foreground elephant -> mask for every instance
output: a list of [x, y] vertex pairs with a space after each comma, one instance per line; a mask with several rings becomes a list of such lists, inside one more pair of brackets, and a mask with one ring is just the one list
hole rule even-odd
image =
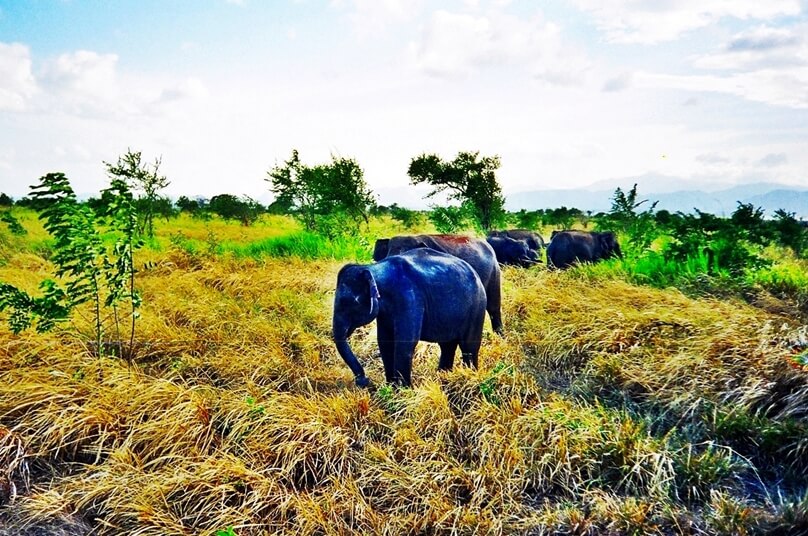
[[486, 308], [490, 316], [493, 330], [502, 335], [501, 303], [501, 273], [494, 250], [486, 241], [459, 235], [403, 235], [385, 239], [377, 240], [374, 249], [373, 259], [377, 262], [389, 256], [396, 255], [406, 251], [418, 248], [429, 248], [453, 255], [467, 262], [477, 273], [484, 287], [487, 298], [487, 304]]
[[452, 368], [456, 349], [460, 347], [464, 363], [476, 368], [486, 307], [486, 294], [479, 278], [468, 263], [451, 255], [429, 249], [420, 248], [387, 258], [371, 265], [350, 264], [343, 267], [338, 274], [333, 314], [333, 337], [338, 351], [354, 374], [357, 387], [366, 387], [370, 384], [362, 366], [352, 351], [347, 340], [355, 329], [376, 320], [378, 342], [387, 382], [407, 386], [411, 385], [412, 356], [418, 340], [439, 343], [441, 350], [439, 369], [447, 370]]
[[543, 238], [537, 233], [533, 231], [525, 229], [511, 229], [507, 230], [497, 230], [489, 231], [488, 236], [491, 237], [501, 237], [503, 236], [517, 240], [524, 240], [530, 249], [537, 251], [545, 246]]
[[525, 240], [518, 240], [505, 236], [490, 236], [485, 239], [492, 247], [495, 253], [497, 260], [500, 264], [524, 267], [531, 267], [541, 262], [537, 252], [529, 247]]
[[573, 264], [581, 262], [595, 262], [608, 259], [614, 256], [622, 258], [622, 253], [614, 232], [592, 232], [572, 230], [564, 231], [554, 231], [549, 245], [547, 249], [547, 258], [548, 266], [559, 268], [566, 268]]

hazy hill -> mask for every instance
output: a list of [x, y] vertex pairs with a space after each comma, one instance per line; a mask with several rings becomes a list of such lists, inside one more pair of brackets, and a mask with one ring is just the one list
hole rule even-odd
[[[808, 218], [808, 188], [804, 188], [771, 183], [754, 183], [734, 186], [719, 190], [711, 191], [704, 189], [683, 189], [672, 191], [666, 191], [670, 186], [670, 182], [658, 183], [657, 188], [645, 188], [638, 182], [640, 198], [658, 202], [657, 208], [672, 211], [692, 212], [694, 208], [719, 215], [729, 215], [734, 211], [738, 202], [751, 203], [764, 208], [769, 216], [776, 210], [782, 208], [803, 218]], [[626, 185], [615, 182], [604, 181], [583, 189], [538, 190], [514, 193], [507, 196], [506, 207], [510, 210], [555, 208], [560, 206], [573, 207], [596, 212], [609, 210], [614, 189], [618, 187], [630, 188], [631, 184]], [[602, 188], [607, 182], [613, 186], [607, 189]]]

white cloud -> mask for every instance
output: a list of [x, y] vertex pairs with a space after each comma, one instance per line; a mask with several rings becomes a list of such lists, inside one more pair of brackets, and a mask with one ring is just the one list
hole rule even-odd
[[705, 153], [699, 154], [695, 156], [695, 160], [700, 163], [710, 166], [719, 165], [723, 165], [731, 163], [733, 161], [731, 159], [719, 153], [712, 152], [710, 153]]
[[162, 102], [173, 102], [186, 99], [197, 100], [205, 99], [208, 95], [208, 91], [202, 81], [197, 78], [188, 78], [180, 82], [164, 89], [162, 91], [158, 100]]
[[18, 43], [0, 43], [0, 110], [23, 110], [26, 106], [26, 102], [37, 92], [37, 86], [31, 70], [32, 64], [28, 47]]
[[61, 54], [56, 58], [45, 63], [41, 78], [44, 87], [52, 100], [51, 106], [59, 107], [73, 113], [108, 113], [122, 107], [121, 92], [117, 79], [116, 68], [118, 56], [114, 54], [100, 54], [85, 49], [74, 52]]
[[786, 71], [763, 69], [757, 71], [736, 73], [726, 76], [704, 75], [674, 75], [650, 73], [638, 73], [635, 79], [637, 86], [654, 89], [665, 88], [679, 89], [689, 91], [722, 93], [734, 95], [753, 101], [780, 106], [804, 109], [808, 109], [808, 94], [805, 90], [808, 85], [808, 66]]
[[537, 16], [531, 19], [522, 19], [496, 11], [483, 15], [461, 14], [440, 10], [433, 13], [418, 43], [411, 43], [410, 51], [417, 67], [430, 75], [446, 77], [466, 76], [486, 68], [512, 65], [523, 66], [534, 76], [552, 84], [566, 85], [581, 81], [590, 65], [586, 57], [563, 44], [560, 27]]
[[694, 67], [704, 70], [718, 71], [722, 74], [692, 75], [644, 74], [640, 76], [645, 87], [660, 88], [664, 87], [688, 90], [731, 94], [753, 101], [795, 108], [808, 108], [808, 93], [805, 89], [808, 85], [808, 40], [805, 25], [775, 28], [764, 25], [745, 30], [734, 35], [719, 47], [717, 52], [696, 57], [693, 61]]
[[117, 54], [100, 54], [94, 51], [81, 50], [62, 54], [52, 60], [46, 61], [41, 71], [42, 98], [39, 102], [41, 108], [77, 116], [116, 120], [126, 116], [155, 115], [170, 113], [180, 104], [203, 102], [208, 96], [208, 90], [200, 79], [192, 77], [181, 79], [169, 77], [152, 77], [139, 73], [119, 73], [117, 68], [118, 58]]
[[776, 167], [784, 165], [788, 162], [788, 158], [786, 153], [769, 153], [755, 163], [759, 166], [766, 167]]
[[730, 41], [722, 45], [719, 52], [700, 56], [694, 61], [694, 66], [702, 69], [725, 70], [745, 70], [781, 68], [785, 69], [793, 66], [808, 65], [808, 41], [805, 36], [808, 30], [808, 26], [801, 26], [793, 28], [776, 28], [763, 25], [735, 34]]
[[616, 76], [607, 80], [602, 87], [602, 91], [607, 92], [614, 92], [621, 91], [630, 87], [632, 82], [633, 74], [630, 72], [624, 72]]
[[656, 43], [674, 40], [685, 32], [708, 26], [728, 17], [746, 20], [762, 20], [767, 21], [782, 16], [792, 16], [800, 13], [800, 2], [796, 0], [670, 0], [575, 0], [576, 5], [581, 9], [592, 14], [599, 29], [605, 34], [607, 41], [621, 43]]
[[[356, 33], [361, 37], [376, 36], [382, 34], [389, 25], [413, 20], [421, 12], [423, 5], [423, 0], [353, 0], [350, 6], [351, 12], [349, 17]], [[331, 5], [339, 9], [347, 7], [345, 0], [332, 0]]]

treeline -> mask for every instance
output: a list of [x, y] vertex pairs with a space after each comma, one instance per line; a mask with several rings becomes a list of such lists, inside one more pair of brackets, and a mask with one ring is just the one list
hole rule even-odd
[[[731, 272], [766, 264], [758, 249], [773, 243], [791, 249], [801, 258], [808, 249], [806, 222], [796, 219], [795, 214], [780, 210], [767, 217], [761, 209], [741, 202], [730, 217], [725, 218], [695, 210], [691, 213], [656, 210], [656, 203], [638, 199], [637, 189], [615, 191], [610, 211], [595, 213], [567, 207], [509, 213], [504, 209], [505, 199], [495, 174], [501, 163], [499, 156], [484, 156], [477, 152], [459, 152], [453, 160], [445, 160], [434, 154], [422, 154], [412, 159], [407, 171], [412, 185], [426, 184], [432, 187], [426, 199], [442, 194], [454, 203], [447, 206], [434, 205], [426, 211], [411, 210], [394, 204], [388, 206], [380, 205], [364, 180], [363, 170], [354, 159], [332, 155], [330, 162], [311, 165], [303, 162], [297, 150], [293, 150], [288, 160], [271, 167], [265, 179], [276, 200], [266, 206], [249, 197], [224, 193], [210, 198], [181, 196], [175, 201], [160, 193], [171, 183], [159, 171], [161, 159], [145, 163], [140, 152], [130, 150], [113, 164], [104, 162], [109, 177], [125, 177], [133, 195], [138, 236], [152, 237], [154, 217], [169, 219], [183, 212], [204, 219], [216, 216], [250, 226], [266, 213], [289, 215], [297, 219], [307, 231], [329, 238], [357, 235], [371, 216], [388, 215], [404, 229], [415, 229], [429, 220], [441, 234], [468, 231], [485, 232], [497, 228], [556, 229], [576, 228], [617, 231], [629, 258], [638, 259], [652, 254], [666, 262], [699, 262], [707, 273], [723, 270]], [[29, 207], [41, 212], [53, 200], [30, 195], [16, 201], [1, 192], [0, 205]], [[108, 190], [83, 202], [99, 216], [107, 213], [116, 200]], [[13, 232], [22, 230], [6, 210], [0, 215]]]

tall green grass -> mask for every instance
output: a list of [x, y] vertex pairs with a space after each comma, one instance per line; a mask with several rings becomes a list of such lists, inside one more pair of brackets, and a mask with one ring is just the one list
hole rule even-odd
[[221, 253], [230, 253], [238, 259], [248, 258], [259, 259], [269, 257], [294, 257], [302, 259], [328, 259], [370, 261], [372, 246], [365, 237], [342, 237], [331, 239], [312, 233], [303, 231], [282, 236], [272, 237], [243, 244], [228, 242], [223, 243], [220, 249]]

